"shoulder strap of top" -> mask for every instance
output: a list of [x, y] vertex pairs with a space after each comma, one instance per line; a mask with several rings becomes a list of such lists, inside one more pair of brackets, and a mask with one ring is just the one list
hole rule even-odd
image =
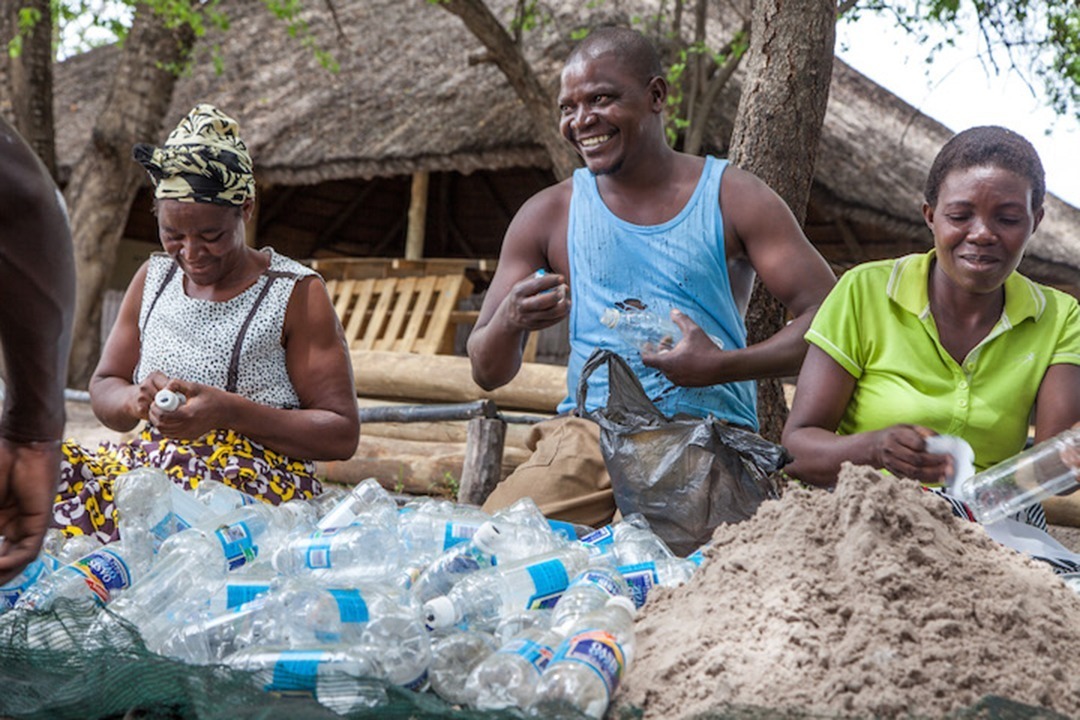
[[279, 279], [298, 279], [298, 275], [292, 272], [268, 270], [263, 273], [267, 279], [251, 307], [238, 333], [231, 353], [226, 382], [226, 391], [235, 392], [237, 387], [239, 374], [239, 366], [243, 341], [256, 313], [261, 306], [275, 281]]
[[140, 336], [144, 333], [147, 324], [155, 306], [178, 269], [178, 265], [174, 259], [170, 265], [148, 308], [146, 315], [140, 328]]

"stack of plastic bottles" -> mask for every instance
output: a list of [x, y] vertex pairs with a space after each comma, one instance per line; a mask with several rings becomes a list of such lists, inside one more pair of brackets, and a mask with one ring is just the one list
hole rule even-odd
[[[218, 483], [202, 482], [195, 491], [184, 491], [158, 470], [142, 468], [116, 479], [121, 541], [103, 546], [88, 538], [50, 537], [40, 558], [0, 590], [0, 623], [18, 614], [47, 610], [60, 598], [94, 608], [96, 619], [82, 642], [85, 648], [120, 635], [115, 628], [133, 624], [149, 651], [197, 665], [223, 665], [248, 672], [268, 692], [309, 694], [339, 714], [386, 703], [386, 684], [436, 693], [447, 702], [483, 710], [514, 708], [545, 717], [578, 713], [601, 718], [633, 658], [633, 617], [655, 586], [674, 586], [689, 579], [701, 557], [676, 558], [639, 515], [597, 530], [547, 520], [528, 499], [493, 514], [440, 499], [395, 497], [370, 478], [349, 491], [333, 490], [312, 501], [292, 501], [274, 508]], [[28, 633], [26, 643], [33, 645], [49, 633]]]

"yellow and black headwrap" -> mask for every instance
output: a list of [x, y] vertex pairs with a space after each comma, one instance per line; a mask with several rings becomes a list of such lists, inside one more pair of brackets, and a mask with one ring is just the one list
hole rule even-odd
[[242, 205], [246, 200], [254, 197], [255, 187], [251, 158], [244, 143], [239, 136], [239, 128], [236, 121], [210, 104], [199, 104], [184, 118], [168, 137], [163, 147], [159, 148], [144, 144], [136, 144], [133, 149], [133, 158], [146, 168], [155, 186], [155, 198], [172, 199], [187, 202], [207, 202], [224, 205]]

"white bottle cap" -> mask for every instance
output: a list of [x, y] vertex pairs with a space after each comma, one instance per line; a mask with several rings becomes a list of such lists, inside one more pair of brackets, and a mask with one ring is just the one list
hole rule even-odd
[[438, 596], [425, 603], [423, 607], [426, 623], [429, 628], [436, 629], [440, 629], [452, 626], [457, 620], [457, 615], [452, 601], [447, 596]]
[[503, 540], [504, 536], [495, 523], [491, 521], [486, 521], [479, 526], [472, 537], [472, 541], [475, 546], [483, 552], [490, 555], [497, 555]]
[[614, 308], [606, 308], [599, 319], [600, 323], [609, 328], [614, 328], [618, 323], [620, 319], [620, 311]]
[[185, 395], [180, 394], [166, 388], [163, 388], [156, 393], [154, 402], [162, 411], [170, 412], [175, 410], [186, 401]]

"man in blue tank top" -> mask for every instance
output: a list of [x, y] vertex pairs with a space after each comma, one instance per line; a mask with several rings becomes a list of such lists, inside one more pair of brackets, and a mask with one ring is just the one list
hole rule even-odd
[[[807, 347], [803, 337], [817, 308], [836, 281], [831, 269], [808, 241], [785, 203], [757, 177], [721, 160], [678, 153], [667, 144], [662, 121], [668, 90], [655, 49], [637, 31], [609, 26], [592, 32], [569, 56], [562, 73], [559, 100], [561, 132], [586, 162], [571, 178], [535, 194], [516, 214], [504, 239], [499, 264], [468, 345], [475, 381], [488, 390], [508, 383], [519, 370], [526, 335], [568, 318], [571, 352], [568, 364], [568, 395], [559, 412], [571, 411], [584, 360], [598, 347], [616, 351], [628, 361], [657, 407], [667, 414], [710, 415], [757, 431], [754, 379], [796, 375]], [[567, 414], [535, 426], [528, 443], [534, 455], [494, 490], [484, 508], [491, 511], [530, 495], [548, 516], [595, 526], [611, 521], [615, 506], [594, 422]], [[682, 339], [669, 350], [637, 352], [599, 320], [606, 308], [641, 306], [671, 317], [681, 330]], [[756, 274], [794, 319], [768, 340], [748, 347], [744, 318]], [[601, 370], [589, 377], [588, 411], [605, 405], [607, 394], [607, 375]]]

